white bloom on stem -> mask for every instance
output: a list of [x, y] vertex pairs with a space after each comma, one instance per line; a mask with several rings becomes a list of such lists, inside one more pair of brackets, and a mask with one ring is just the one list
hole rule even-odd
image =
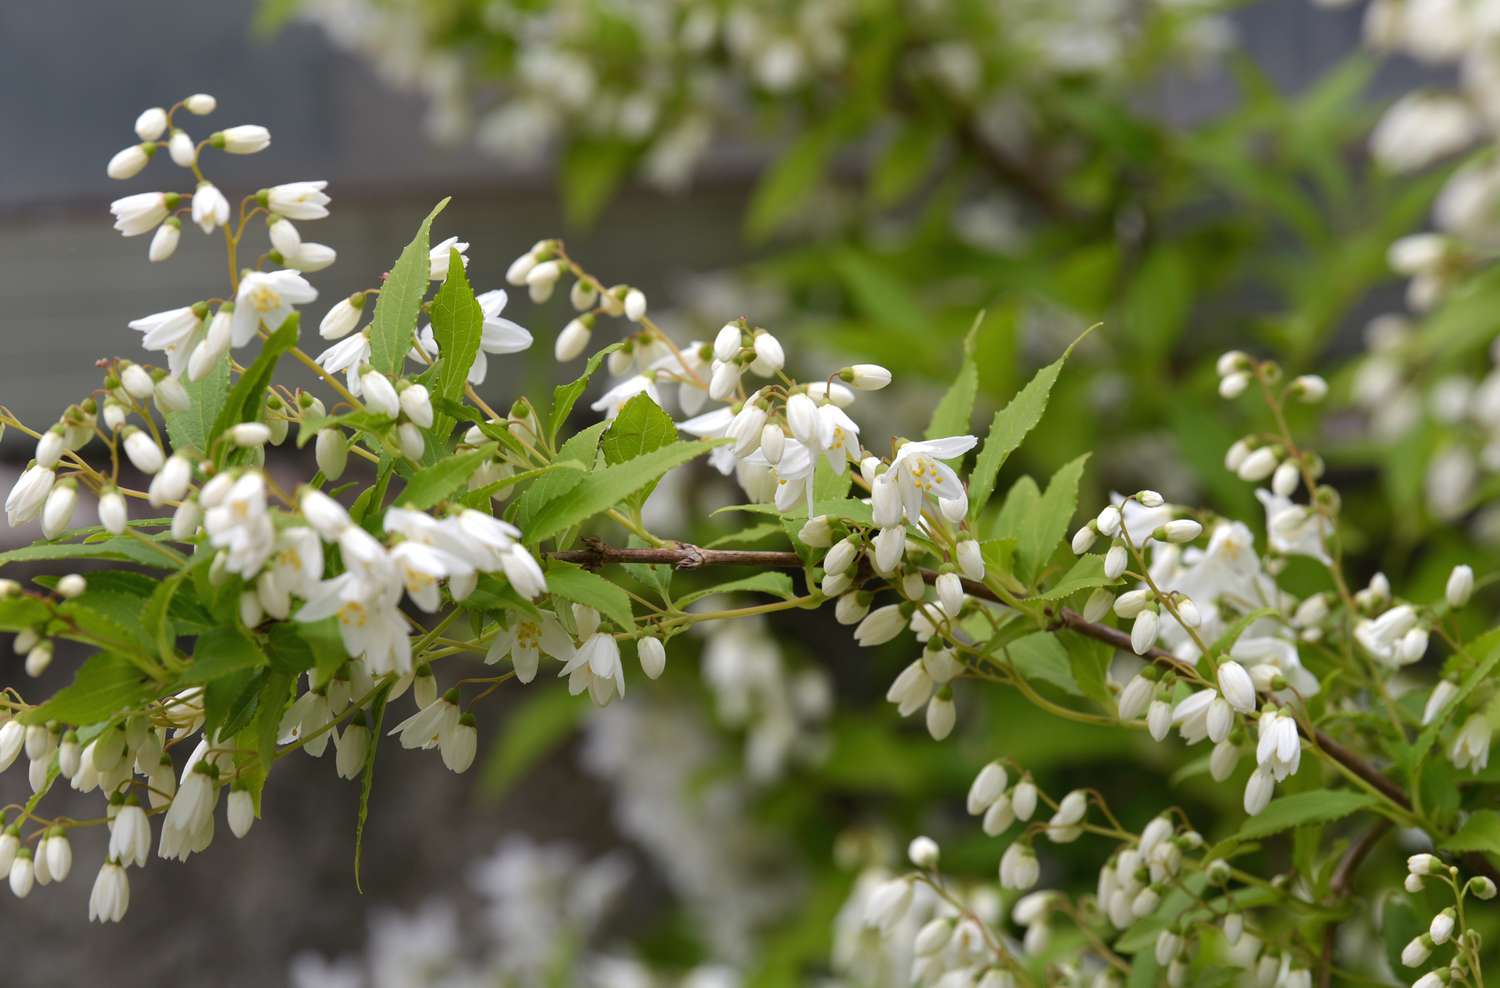
[[440, 740], [440, 754], [445, 765], [452, 772], [463, 773], [472, 765], [477, 751], [477, 721], [473, 714], [467, 712], [461, 716], [457, 725], [445, 736]]
[[1272, 773], [1276, 781], [1283, 781], [1288, 775], [1295, 774], [1300, 763], [1300, 738], [1295, 718], [1268, 709], [1261, 714], [1258, 723], [1257, 763], [1264, 769]]
[[[480, 346], [473, 359], [467, 378], [469, 384], [478, 385], [486, 380], [488, 359], [486, 355], [508, 355], [528, 350], [533, 342], [532, 334], [517, 323], [501, 316], [508, 302], [508, 293], [502, 289], [493, 289], [477, 296], [483, 319], [481, 330]], [[431, 357], [436, 357], [440, 351], [430, 323], [419, 334], [420, 346]]]
[[1422, 726], [1428, 725], [1452, 702], [1459, 692], [1459, 686], [1450, 680], [1445, 679], [1439, 681], [1433, 690], [1425, 704], [1421, 722]]
[[465, 268], [468, 263], [466, 252], [470, 245], [466, 242], [460, 242], [455, 235], [445, 239], [437, 244], [432, 246], [429, 253], [429, 279], [440, 281], [447, 277], [451, 260], [451, 250], [456, 249], [459, 253]]
[[1480, 122], [1466, 101], [1458, 97], [1441, 93], [1417, 91], [1403, 96], [1387, 110], [1370, 135], [1370, 148], [1375, 159], [1387, 168], [1399, 173], [1416, 171], [1467, 146], [1479, 133]]
[[156, 141], [165, 132], [168, 118], [165, 109], [158, 107], [152, 107], [142, 112], [135, 121], [134, 128], [136, 135], [143, 141]]
[[1445, 597], [1450, 608], [1456, 609], [1465, 606], [1471, 597], [1474, 586], [1474, 574], [1472, 568], [1464, 563], [1455, 567], [1451, 572], [1445, 587]]
[[144, 809], [137, 802], [128, 802], [118, 810], [110, 825], [109, 856], [125, 866], [134, 865], [144, 867], [149, 856], [151, 837], [151, 829], [149, 819]]
[[923, 504], [928, 497], [955, 500], [967, 498], [964, 488], [955, 471], [943, 461], [961, 457], [976, 445], [977, 437], [964, 435], [903, 444], [897, 452], [887, 475], [894, 475], [905, 516], [913, 524], [920, 523]]
[[1457, 733], [1450, 749], [1450, 759], [1457, 769], [1467, 769], [1473, 773], [1478, 773], [1487, 766], [1492, 736], [1492, 728], [1487, 718], [1483, 714], [1475, 713], [1467, 719]]
[[237, 293], [231, 328], [231, 345], [237, 348], [243, 346], [255, 337], [258, 328], [264, 325], [268, 331], [275, 331], [294, 313], [294, 306], [313, 302], [317, 297], [317, 290], [299, 273], [293, 270], [281, 270], [272, 272], [251, 272], [242, 279]]
[[275, 532], [267, 510], [265, 480], [259, 472], [252, 470], [239, 475], [223, 492], [222, 500], [211, 505], [208, 489], [204, 491], [203, 500], [207, 508], [204, 518], [204, 526], [212, 546], [225, 551], [225, 569], [248, 580], [254, 577], [267, 560], [273, 548]]
[[[584, 627], [579, 627], [580, 635], [585, 638], [574, 655], [560, 670], [559, 675], [569, 677], [568, 690], [573, 696], [588, 689], [595, 703], [603, 706], [616, 696], [623, 697], [625, 692], [624, 671], [618, 643], [612, 634], [593, 630], [586, 633]], [[596, 616], [592, 623], [597, 624]]]
[[371, 352], [370, 338], [367, 331], [364, 331], [344, 338], [322, 352], [316, 359], [316, 363], [326, 372], [330, 374], [345, 372], [348, 390], [357, 396], [361, 393], [362, 387], [360, 377], [361, 368], [368, 362]]
[[1233, 709], [1241, 713], [1248, 713], [1254, 710], [1257, 700], [1253, 682], [1243, 666], [1231, 659], [1220, 664], [1217, 673], [1217, 680], [1221, 692]]
[[77, 503], [77, 484], [70, 479], [54, 485], [47, 497], [42, 512], [42, 530], [45, 538], [53, 538], [67, 528]]
[[964, 539], [958, 543], [955, 554], [957, 562], [961, 571], [966, 578], [977, 581], [983, 580], [985, 573], [985, 567], [979, 542], [973, 539]]
[[107, 531], [117, 535], [124, 532], [128, 522], [128, 510], [123, 496], [116, 488], [110, 488], [100, 495], [98, 512], [101, 523]]
[[152, 263], [163, 261], [169, 258], [174, 254], [180, 240], [181, 226], [180, 220], [175, 217], [171, 217], [158, 226], [148, 249], [148, 258]]
[[649, 680], [658, 679], [664, 670], [666, 661], [666, 655], [664, 646], [660, 639], [654, 636], [648, 636], [639, 640], [637, 647], [638, 658], [643, 672]]
[[165, 352], [173, 375], [178, 374], [184, 369], [193, 343], [193, 338], [202, 324], [201, 316], [194, 307], [183, 307], [160, 312], [133, 320], [128, 327], [143, 333], [142, 347], [149, 351]]
[[906, 627], [907, 619], [900, 604], [890, 604], [872, 611], [859, 623], [854, 633], [855, 640], [861, 647], [872, 647], [892, 640]]
[[1030, 890], [1039, 878], [1040, 868], [1035, 854], [1029, 846], [1018, 841], [1010, 845], [1002, 856], [999, 869], [1000, 884], [1003, 888], [1021, 891]]
[[116, 220], [114, 228], [125, 236], [136, 236], [152, 231], [165, 219], [180, 197], [175, 194], [167, 194], [159, 192], [143, 192], [112, 201], [110, 208]]
[[319, 336], [328, 340], [342, 339], [355, 329], [362, 315], [366, 297], [366, 293], [360, 292], [341, 299], [322, 319], [319, 326]]
[[109, 178], [117, 180], [126, 180], [138, 174], [149, 161], [151, 154], [146, 145], [136, 144], [127, 147], [118, 152], [110, 159], [106, 170]]
[[971, 815], [982, 815], [1003, 795], [1008, 785], [1008, 775], [1004, 766], [998, 762], [991, 762], [983, 767], [976, 776], [968, 791], [966, 802], [967, 812]]
[[323, 191], [327, 186], [327, 181], [315, 180], [279, 184], [265, 190], [266, 203], [272, 213], [296, 221], [309, 221], [324, 218], [329, 214], [327, 206], [331, 198]]
[[185, 169], [189, 169], [196, 163], [198, 156], [198, 150], [192, 138], [183, 130], [174, 128], [168, 141], [168, 152], [173, 163]]
[[13, 527], [34, 519], [42, 510], [55, 484], [56, 475], [53, 470], [33, 463], [17, 480], [8, 495], [5, 506], [8, 524]]
[[856, 364], [839, 371], [839, 378], [857, 390], [867, 391], [880, 390], [887, 386], [892, 378], [891, 372], [883, 366], [872, 364]]
[[645, 294], [635, 288], [629, 288], [623, 300], [623, 313], [630, 322], [640, 322], [645, 315], [647, 308], [647, 300]]
[[934, 740], [943, 741], [951, 732], [956, 722], [956, 708], [951, 696], [945, 691], [932, 697], [927, 706], [926, 717], [926, 725], [930, 735]]
[[1271, 771], [1264, 767], [1259, 767], [1249, 777], [1244, 794], [1243, 807], [1246, 813], [1251, 816], [1258, 815], [1268, 804], [1274, 792], [1275, 779]]
[[211, 233], [215, 228], [227, 224], [229, 216], [229, 205], [227, 200], [212, 182], [200, 181], [192, 198], [191, 212], [192, 220], [205, 233]]
[[214, 133], [210, 138], [211, 144], [233, 154], [250, 154], [259, 152], [269, 146], [271, 140], [269, 131], [264, 126], [254, 125], [239, 125]]
[[614, 419], [626, 403], [637, 394], [646, 393], [656, 404], [661, 405], [661, 396], [656, 384], [656, 376], [654, 372], [646, 372], [629, 377], [612, 387], [589, 407], [594, 411], [604, 413], [607, 419]]
[[450, 691], [400, 723], [387, 733], [392, 736], [398, 736], [401, 746], [408, 749], [429, 749], [437, 746], [458, 727], [461, 716], [456, 691]]
[[125, 870], [120, 863], [110, 859], [101, 867], [91, 891], [89, 902], [89, 920], [101, 922], [120, 922], [128, 909], [130, 899], [129, 884]]
[[572, 639], [551, 614], [544, 613], [538, 618], [527, 615], [513, 616], [508, 624], [502, 623], [490, 645], [484, 662], [494, 664], [509, 655], [518, 680], [524, 684], [532, 681], [538, 669], [540, 655], [544, 653], [567, 664], [575, 657], [576, 649]]

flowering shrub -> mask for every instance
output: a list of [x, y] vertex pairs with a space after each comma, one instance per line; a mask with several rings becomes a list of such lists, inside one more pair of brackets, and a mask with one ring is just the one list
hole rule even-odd
[[[110, 837], [90, 901], [90, 918], [119, 922], [129, 909], [129, 869], [201, 852], [214, 840], [219, 803], [236, 838], [275, 805], [266, 781], [281, 757], [332, 752], [336, 774], [361, 784], [361, 829], [383, 734], [462, 773], [474, 763], [485, 700], [501, 689], [544, 690], [553, 677], [602, 708], [661, 675], [696, 627], [741, 636], [723, 648], [753, 652], [764, 616], [826, 607], [859, 647], [908, 651], [885, 699], [940, 743], [992, 692], [1019, 697], [1047, 718], [1207, 750], [1178, 775], [1232, 787], [1238, 807], [1206, 837], [1181, 806], [1130, 819], [1095, 782], [1053, 788], [1007, 751], [952, 749], [973, 779], [966, 802], [999, 883], [946, 874], [938, 842], [912, 833], [906, 870], [864, 847], [835, 849], [861, 870], [841, 908], [829, 909], [835, 971], [852, 984], [1216, 984], [1248, 971], [1258, 984], [1306, 985], [1380, 970], [1336, 941], [1345, 921], [1376, 922], [1422, 986], [1483, 982], [1480, 902], [1493, 897], [1500, 828], [1486, 789], [1500, 642], [1464, 613], [1479, 582], [1469, 565], [1454, 566], [1437, 594], [1347, 572], [1343, 502], [1294, 413], [1328, 398], [1325, 380], [1237, 350], [1217, 359], [1218, 392], [1255, 424], [1221, 451], [1229, 475], [1259, 500], [1264, 528], [1144, 489], [1080, 505], [1088, 454], [1081, 449], [1045, 482], [1002, 483], [1002, 468], [1043, 420], [1073, 348], [1042, 368], [976, 430], [982, 364], [977, 327], [919, 437], [875, 436], [872, 395], [894, 384], [886, 366], [802, 358], [747, 316], [700, 340], [673, 339], [638, 288], [602, 279], [551, 238], [509, 263], [504, 279], [541, 306], [562, 288], [574, 313], [550, 341], [557, 359], [584, 369], [550, 396], [487, 396], [488, 362], [530, 347], [532, 333], [505, 317], [506, 291], [474, 291], [467, 243], [431, 233], [447, 201], [430, 213], [382, 280], [324, 309], [321, 354], [304, 351], [299, 312], [320, 299], [308, 276], [335, 262], [335, 250], [301, 236], [331, 205], [325, 182], [273, 184], [231, 203], [207, 173], [214, 153], [257, 154], [271, 144], [265, 127], [235, 125], [194, 143], [185, 127], [217, 106], [202, 93], [137, 119], [137, 142], [108, 163], [111, 178], [131, 180], [161, 151], [192, 178], [191, 190], [129, 194], [111, 207], [122, 235], [150, 237], [149, 260], [165, 263], [181, 245], [182, 219], [224, 240], [230, 281], [220, 292], [131, 322], [148, 362], [104, 360], [101, 386], [38, 431], [4, 413], [4, 425], [36, 439], [35, 456], [5, 501], [12, 526], [40, 520], [42, 540], [0, 557], [4, 563], [94, 561], [86, 570], [4, 584], [0, 620], [36, 678], [67, 641], [80, 647], [71, 682], [48, 697], [15, 685], [0, 700], [0, 768], [27, 757], [32, 798], [5, 809], [0, 861], [16, 897], [71, 874], [75, 829], [106, 826]], [[721, 713], [749, 727], [752, 775], [773, 776], [810, 749], [828, 706], [825, 686], [769, 673], [717, 683]], [[709, 545], [670, 541], [652, 530], [646, 499], [683, 471], [715, 471], [733, 484], [740, 526]], [[1402, 897], [1367, 903], [1350, 896], [1359, 867], [1395, 829], [1414, 846]], [[1098, 848], [1097, 878], [1036, 891], [1054, 847], [1084, 840]], [[94, 819], [55, 816], [45, 798], [62, 781], [105, 802]], [[317, 473], [289, 483], [273, 452], [311, 444]], [[70, 528], [81, 497], [96, 504], [99, 526]], [[316, 377], [315, 390], [282, 384], [288, 361]], [[578, 406], [602, 369], [613, 378], [584, 413]]]

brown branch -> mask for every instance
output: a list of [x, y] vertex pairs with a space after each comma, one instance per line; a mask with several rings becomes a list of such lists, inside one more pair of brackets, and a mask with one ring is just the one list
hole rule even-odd
[[[615, 563], [667, 564], [679, 569], [693, 569], [710, 566], [731, 566], [788, 569], [803, 569], [804, 561], [791, 551], [719, 550], [682, 543], [670, 547], [628, 548], [610, 546], [597, 539], [585, 539], [585, 548], [548, 553], [550, 558], [576, 563], [592, 569]], [[1298, 722], [1299, 732], [1326, 755], [1406, 811], [1413, 805], [1403, 788], [1383, 772], [1321, 730]], [[1047, 605], [1042, 613], [1059, 628], [1063, 627], [1126, 652], [1133, 651], [1128, 633], [1087, 619], [1073, 610]], [[1141, 657], [1181, 675], [1196, 675], [1196, 668], [1164, 650], [1152, 646]], [[1482, 855], [1472, 854], [1462, 858], [1469, 869], [1500, 881], [1500, 873]], [[964, 579], [964, 592], [976, 598], [1005, 604], [995, 592], [980, 582]], [[924, 579], [931, 584], [936, 578], [936, 574], [924, 570]], [[1351, 866], [1351, 871], [1370, 850], [1365, 848]]]

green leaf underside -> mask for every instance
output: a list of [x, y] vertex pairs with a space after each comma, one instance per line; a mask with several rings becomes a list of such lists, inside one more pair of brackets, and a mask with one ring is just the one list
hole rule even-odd
[[1318, 789], [1305, 792], [1295, 793], [1273, 799], [1261, 813], [1248, 819], [1229, 841], [1236, 842], [1258, 839], [1304, 824], [1332, 822], [1378, 804], [1378, 799], [1370, 794], [1345, 790]]
[[20, 719], [27, 724], [40, 724], [53, 720], [80, 726], [104, 721], [122, 711], [130, 709], [148, 697], [152, 690], [152, 685], [127, 658], [108, 652], [100, 652], [86, 660], [76, 673], [71, 683], [61, 689], [44, 703], [25, 712]]
[[791, 578], [788, 574], [779, 572], [764, 572], [740, 579], [733, 580], [687, 594], [676, 601], [678, 608], [684, 608], [697, 601], [717, 594], [740, 593], [751, 593], [768, 594], [786, 600], [792, 599], [797, 596]]
[[448, 497], [456, 491], [482, 466], [494, 455], [496, 447], [491, 443], [481, 447], [458, 455], [445, 457], [430, 465], [422, 468], [407, 479], [405, 487], [395, 502], [401, 506], [419, 509], [427, 509]]
[[[434, 337], [439, 351], [433, 374], [431, 392], [437, 398], [455, 400], [464, 393], [468, 373], [480, 348], [483, 328], [483, 313], [467, 278], [466, 272], [456, 248], [452, 248], [447, 276], [432, 302], [430, 314]], [[430, 433], [440, 442], [446, 440], [453, 423], [452, 418], [438, 411]]]
[[206, 452], [210, 438], [214, 435], [212, 428], [219, 416], [229, 393], [229, 356], [226, 354], [218, 360], [204, 377], [196, 381], [187, 380], [182, 382], [190, 400], [189, 406], [183, 410], [164, 414], [173, 451], [182, 452], [192, 449], [201, 454]]
[[592, 607], [624, 630], [635, 630], [632, 602], [627, 592], [609, 580], [573, 564], [553, 560], [549, 563], [546, 574], [548, 592], [570, 601]]

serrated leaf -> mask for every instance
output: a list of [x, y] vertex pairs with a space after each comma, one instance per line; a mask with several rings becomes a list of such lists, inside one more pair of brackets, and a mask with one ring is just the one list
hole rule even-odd
[[978, 330], [986, 315], [981, 311], [965, 338], [963, 349], [964, 357], [956, 378], [936, 407], [924, 435], [927, 440], [969, 433], [974, 405], [978, 389], [978, 368], [975, 356]]
[[202, 378], [196, 381], [184, 380], [182, 384], [190, 399], [190, 405], [184, 410], [168, 413], [164, 416], [173, 450], [178, 453], [193, 450], [205, 455], [211, 437], [213, 424], [217, 420], [226, 400], [230, 387], [229, 356], [225, 353]]
[[[432, 302], [430, 315], [434, 338], [438, 347], [438, 355], [432, 376], [434, 398], [456, 401], [464, 392], [467, 378], [481, 344], [484, 318], [482, 310], [476, 298], [457, 250], [452, 248], [448, 274]], [[431, 433], [439, 443], [445, 442], [452, 428], [453, 419], [441, 411], [441, 406], [434, 406], [437, 412]]]
[[1477, 852], [1487, 854], [1500, 854], [1500, 814], [1493, 810], [1480, 810], [1470, 814], [1456, 833], [1438, 846], [1441, 850], [1454, 853]]
[[[0, 553], [0, 564], [24, 562], [84, 559], [95, 559], [133, 562], [152, 567], [174, 569], [179, 565], [172, 557], [148, 544], [126, 536], [118, 536], [95, 542], [73, 543], [54, 543], [40, 542]], [[151, 541], [165, 541], [154, 536]]]
[[370, 331], [370, 363], [373, 368], [390, 377], [398, 376], [412, 344], [423, 298], [426, 294], [430, 279], [429, 233], [432, 222], [450, 200], [444, 197], [421, 223], [415, 236], [402, 252], [391, 269], [380, 290]]
[[1103, 567], [1103, 556], [1096, 554], [1085, 554], [1079, 558], [1064, 576], [1049, 589], [1037, 595], [1034, 599], [1052, 601], [1064, 599], [1082, 590], [1108, 585], [1115, 582], [1104, 576]]
[[1317, 789], [1274, 798], [1261, 813], [1248, 819], [1230, 840], [1237, 842], [1259, 839], [1293, 827], [1306, 824], [1331, 822], [1379, 804], [1378, 798], [1366, 793], [1344, 790]]
[[676, 602], [677, 608], [685, 608], [697, 601], [713, 595], [733, 593], [753, 593], [768, 594], [788, 601], [797, 596], [790, 575], [780, 572], [764, 572], [755, 575], [725, 582], [711, 587], [695, 591], [680, 598]]
[[1073, 347], [1077, 345], [1076, 340], [1060, 358], [1040, 370], [1010, 402], [994, 416], [969, 478], [969, 496], [971, 517], [978, 517], [992, 496], [1000, 468], [1040, 420], [1047, 406], [1052, 388]]
[[221, 677], [267, 666], [268, 659], [257, 643], [235, 628], [219, 628], [198, 637], [194, 650], [193, 663], [186, 673], [186, 682], [206, 683]]
[[[583, 482], [583, 474], [578, 471], [559, 471], [540, 478], [526, 489], [515, 507], [514, 523], [525, 532], [530, 526], [532, 520], [549, 504]], [[598, 443], [609, 422], [599, 422], [575, 434], [559, 449], [554, 463], [572, 462], [587, 470], [593, 470], [598, 456]]]
[[42, 600], [31, 596], [18, 595], [0, 599], [0, 631], [18, 631], [38, 625], [47, 620], [51, 614], [51, 608]]
[[547, 587], [549, 593], [567, 600], [594, 608], [624, 630], [631, 631], [635, 628], [632, 603], [628, 594], [621, 588], [607, 579], [573, 564], [553, 560], [549, 562], [546, 573]]
[[1019, 562], [1021, 542], [1027, 537], [1027, 531], [1040, 506], [1041, 492], [1035, 481], [1028, 475], [1020, 478], [1008, 491], [1000, 509], [985, 534], [998, 539], [1007, 539], [1015, 542]]
[[152, 693], [152, 683], [125, 657], [108, 652], [100, 652], [86, 660], [75, 674], [73, 680], [44, 703], [22, 714], [19, 719], [26, 724], [39, 724], [54, 720], [73, 725], [85, 725], [103, 721], [122, 711], [132, 708]]
[[[600, 447], [607, 463], [617, 464], [666, 446], [676, 439], [677, 427], [670, 417], [647, 394], [641, 393], [630, 399], [622, 408], [601, 440]], [[636, 506], [642, 505], [655, 489], [655, 483], [650, 483], [631, 496], [629, 501]]]
[[266, 670], [256, 702], [256, 707], [252, 722], [246, 730], [251, 733], [255, 752], [257, 769], [252, 773], [241, 772], [241, 778], [249, 784], [258, 814], [260, 806], [260, 792], [276, 755], [280, 721], [290, 700], [290, 694], [295, 678], [291, 675], [274, 669]]
[[1054, 553], [1058, 545], [1066, 535], [1068, 525], [1077, 506], [1078, 489], [1083, 469], [1090, 455], [1085, 453], [1066, 464], [1055, 473], [1020, 533], [1017, 553], [1024, 579], [1031, 579]]
[[[551, 537], [613, 507], [641, 488], [655, 481], [671, 469], [704, 454], [728, 440], [678, 442], [627, 461], [590, 473], [576, 486], [543, 507], [523, 533], [528, 542], [533, 544]], [[551, 476], [572, 476], [568, 474], [555, 474]]]
[[394, 679], [387, 679], [377, 690], [371, 702], [368, 717], [371, 729], [370, 741], [367, 748], [361, 774], [361, 784], [355, 835], [354, 874], [357, 891], [363, 894], [360, 874], [363, 834], [368, 815], [369, 801], [373, 786], [374, 768], [380, 742], [387, 697]]
[[211, 443], [224, 432], [238, 423], [257, 419], [261, 403], [269, 388], [277, 362], [282, 354], [296, 345], [298, 338], [299, 316], [294, 311], [263, 344], [256, 358], [235, 383], [214, 420], [206, 440]]
[[1420, 733], [1413, 743], [1408, 762], [1414, 777], [1454, 711], [1461, 709], [1468, 696], [1483, 682], [1487, 682], [1500, 660], [1500, 627], [1486, 633], [1471, 643], [1468, 648], [1468, 653], [1481, 657], [1476, 666], [1464, 679], [1455, 695]]
[[554, 388], [554, 397], [548, 420], [548, 441], [555, 444], [558, 433], [570, 414], [578, 399], [584, 392], [592, 375], [608, 355], [624, 345], [624, 341], [618, 341], [603, 348], [591, 355], [579, 377], [568, 383]]
[[247, 724], [253, 715], [261, 679], [254, 668], [242, 668], [233, 672], [215, 677], [203, 687], [204, 730], [206, 736], [233, 737]]
[[406, 480], [406, 485], [396, 500], [397, 505], [423, 510], [431, 507], [446, 498], [463, 485], [471, 475], [494, 456], [495, 448], [491, 443], [480, 448], [460, 454], [446, 457], [417, 471]]
[[1085, 696], [1072, 674], [1070, 658], [1067, 652], [1055, 633], [1042, 631], [1026, 635], [1008, 644], [1004, 650], [1012, 665], [1028, 680], [1043, 680], [1072, 695]]

